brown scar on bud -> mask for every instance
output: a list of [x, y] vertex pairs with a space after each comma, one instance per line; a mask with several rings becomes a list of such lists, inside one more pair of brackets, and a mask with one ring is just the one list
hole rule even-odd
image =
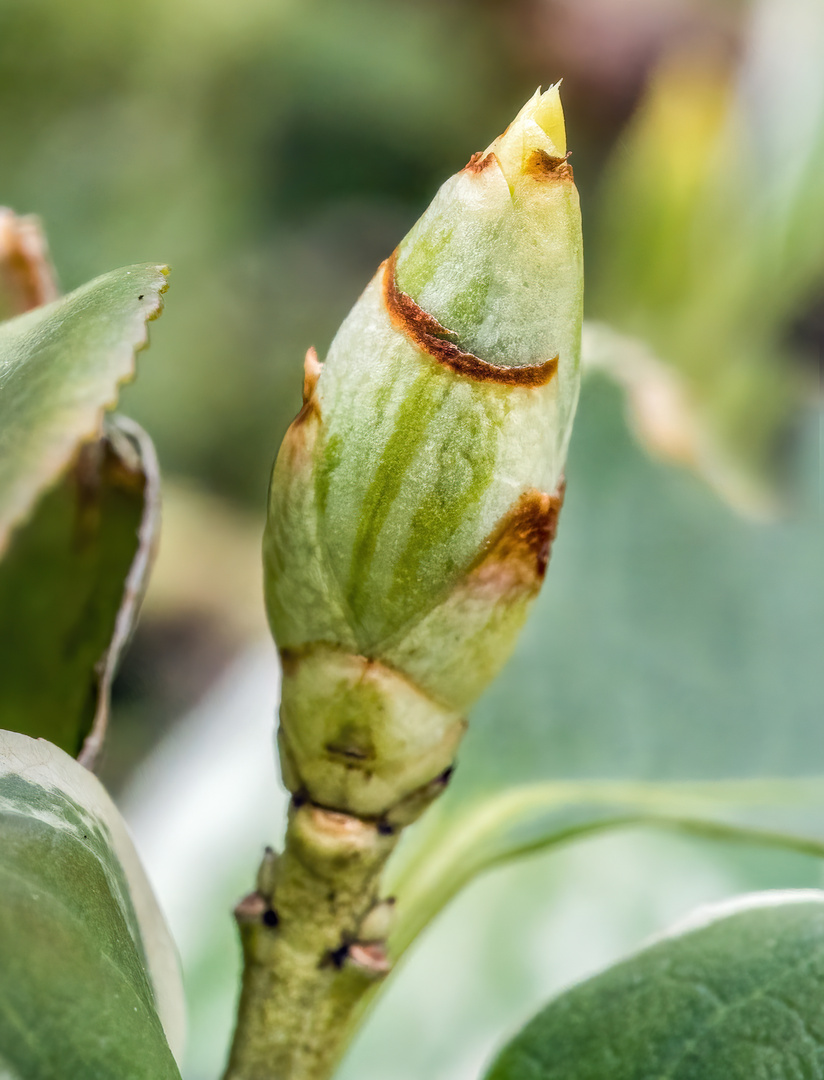
[[534, 388], [546, 385], [557, 373], [559, 356], [537, 364], [514, 366], [494, 365], [460, 349], [454, 342], [444, 339], [457, 336], [455, 332], [443, 326], [397, 286], [396, 269], [398, 253], [397, 249], [383, 265], [383, 296], [385, 306], [394, 327], [411, 339], [417, 347], [439, 363], [457, 374], [479, 381], [490, 381], [507, 385]]
[[573, 169], [568, 163], [569, 151], [562, 157], [555, 157], [540, 149], [535, 149], [524, 164], [524, 174], [540, 179], [556, 179], [573, 181]]
[[470, 572], [476, 586], [490, 586], [497, 595], [512, 589], [538, 590], [545, 576], [563, 502], [566, 482], [562, 480], [553, 496], [533, 489], [522, 494], [518, 501], [499, 522], [488, 538]]
[[311, 345], [306, 353], [304, 361], [304, 377], [302, 395], [302, 406], [292, 424], [298, 426], [305, 422], [310, 416], [314, 415], [320, 418], [320, 410], [315, 395], [316, 388], [322, 369], [322, 365], [319, 360], [315, 348]]
[[482, 150], [473, 154], [462, 171], [472, 174], [476, 174], [482, 171], [497, 160], [496, 155], [491, 151], [485, 154]]
[[14, 314], [20, 314], [58, 299], [59, 290], [53, 265], [51, 261], [46, 240], [38, 218], [34, 216], [19, 217], [11, 210], [0, 207], [0, 279], [9, 295]]

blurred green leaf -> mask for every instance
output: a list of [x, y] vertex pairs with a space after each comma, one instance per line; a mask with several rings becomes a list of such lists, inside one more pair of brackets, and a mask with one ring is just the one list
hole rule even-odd
[[598, 377], [585, 384], [570, 453], [567, 496], [546, 586], [509, 665], [475, 711], [451, 789], [397, 855], [392, 886], [400, 898], [395, 947], [399, 952], [470, 876], [512, 855], [631, 821], [664, 822], [726, 835], [737, 829], [754, 839], [817, 851], [824, 810], [824, 668], [824, 533], [815, 493], [817, 417], [811, 415], [806, 439], [799, 443], [799, 489], [786, 495], [795, 503], [792, 516], [767, 526], [738, 519], [693, 477], [649, 460], [632, 440], [622, 419], [619, 392]]
[[69, 464], [81, 443], [100, 436], [104, 411], [115, 403], [119, 385], [134, 374], [134, 353], [147, 343], [146, 321], [159, 315], [166, 286], [166, 268], [145, 265], [115, 270], [91, 282], [63, 298], [0, 324], [0, 556], [8, 545], [12, 529], [29, 515], [41, 493], [53, 484]]
[[824, 1031], [820, 1006], [824, 983], [824, 892], [802, 891], [744, 897], [713, 910], [696, 913], [696, 920], [627, 960], [577, 986], [555, 999], [509, 1044], [486, 1075], [489, 1080], [641, 1080], [652, 1076], [683, 1080], [751, 1080], [755, 1077], [783, 1078], [820, 1075], [824, 1065]]
[[169, 1036], [179, 1050], [182, 1011], [181, 988], [171, 941], [119, 814], [95, 777], [50, 743], [3, 731], [0, 738], [0, 981], [0, 1073], [18, 1080], [55, 1080], [59, 1077], [82, 1077], [91, 1080], [163, 1080], [180, 1077], [158, 1014], [163, 1015]]
[[544, 74], [525, 73], [501, 45], [500, 15], [467, 0], [451, 4], [386, 4], [381, 0], [310, 0], [239, 0], [231, 5], [180, 0], [148, 0], [138, 7], [83, 0], [68, 12], [50, 0], [5, 0], [0, 6], [0, 126], [3, 154], [0, 200], [43, 215], [63, 281], [72, 288], [106, 267], [153, 259], [159, 250], [176, 268], [174, 309], [122, 408], [152, 433], [167, 475], [181, 472], [256, 509], [267, 483], [273, 447], [300, 406], [300, 365], [310, 343], [322, 353], [366, 281], [417, 217], [441, 182], [495, 135]]
[[150, 439], [135, 423], [116, 416], [107, 421], [105, 438], [83, 446], [74, 464], [38, 503], [32, 517], [14, 532], [10, 546], [0, 564], [0, 726], [51, 741], [91, 766], [105, 734], [112, 677], [121, 650], [131, 630], [145, 586], [153, 549], [159, 509], [159, 475]]

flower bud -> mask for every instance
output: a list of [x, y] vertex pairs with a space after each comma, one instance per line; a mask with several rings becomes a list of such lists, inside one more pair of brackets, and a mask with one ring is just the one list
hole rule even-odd
[[267, 609], [285, 663], [280, 741], [286, 783], [323, 805], [378, 818], [449, 768], [465, 724], [463, 714], [505, 661], [543, 578], [562, 497], [562, 472], [578, 393], [582, 295], [581, 233], [578, 200], [566, 154], [563, 116], [557, 87], [532, 97], [503, 135], [448, 181], [393, 255], [382, 264], [340, 329], [322, 366], [311, 349], [305, 361], [304, 406], [286, 435], [273, 471], [264, 553]]

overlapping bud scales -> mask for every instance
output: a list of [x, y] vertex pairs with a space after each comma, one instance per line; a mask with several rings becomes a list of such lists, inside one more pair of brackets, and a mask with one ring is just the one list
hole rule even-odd
[[453, 758], [467, 709], [505, 661], [544, 575], [562, 498], [562, 472], [578, 393], [582, 295], [582, 248], [577, 194], [567, 160], [563, 117], [557, 86], [530, 99], [504, 134], [443, 185], [428, 210], [377, 273], [342, 325], [322, 366], [311, 349], [305, 361], [304, 406], [287, 433], [273, 472], [264, 554], [268, 615], [285, 664], [280, 743], [286, 781], [321, 805], [369, 817], [413, 815]]

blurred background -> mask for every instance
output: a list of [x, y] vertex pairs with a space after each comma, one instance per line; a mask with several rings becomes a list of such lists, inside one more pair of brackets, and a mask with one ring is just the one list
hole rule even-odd
[[[571, 452], [570, 475], [582, 492], [561, 529], [543, 619], [569, 607], [581, 650], [543, 676], [561, 689], [551, 741], [540, 708], [530, 721], [541, 752], [512, 754], [482, 715], [466, 751], [479, 776], [503, 767], [508, 783], [544, 774], [599, 775], [602, 727], [616, 713], [620, 745], [642, 746], [626, 773], [671, 774], [660, 762], [683, 752], [676, 736], [652, 752], [642, 716], [675, 708], [668, 731], [683, 733], [696, 716], [706, 725], [689, 777], [728, 773], [735, 746], [715, 769], [713, 724], [738, 711], [739, 735], [754, 709], [813, 733], [824, 712], [821, 679], [804, 661], [821, 645], [821, 547], [808, 539], [782, 557], [788, 522], [815, 517], [824, 319], [824, 9], [821, 0], [265, 0], [145, 0], [138, 5], [98, 0], [0, 0], [0, 203], [43, 216], [64, 290], [121, 264], [160, 260], [173, 266], [167, 309], [121, 403], [154, 437], [165, 478], [165, 520], [159, 560], [141, 623], [115, 687], [115, 715], [102, 776], [125, 806], [181, 947], [192, 1011], [187, 1080], [216, 1076], [228, 1034], [237, 960], [229, 909], [250, 884], [260, 846], [276, 837], [284, 809], [269, 748], [278, 676], [263, 617], [258, 554], [269, 469], [285, 428], [299, 406], [303, 355], [310, 344], [323, 356], [337, 326], [366, 283], [446, 178], [494, 138], [533, 91], [562, 77], [569, 143], [584, 214], [591, 378]], [[743, 888], [818, 884], [820, 867], [810, 859], [624, 832], [485, 878], [434, 926], [388, 992], [344, 1067], [344, 1076], [471, 1078], [504, 1035], [558, 987], [607, 962], [694, 903]], [[812, 735], [804, 746], [747, 745], [748, 771], [824, 772], [824, 750]], [[592, 664], [608, 672], [585, 701], [562, 688], [592, 681]], [[640, 659], [628, 663], [617, 642], [637, 632]], [[771, 630], [742, 644], [738, 630], [762, 623]], [[764, 676], [781, 648], [793, 659]], [[742, 686], [759, 702], [734, 704]], [[654, 577], [638, 586], [651, 557]]]

